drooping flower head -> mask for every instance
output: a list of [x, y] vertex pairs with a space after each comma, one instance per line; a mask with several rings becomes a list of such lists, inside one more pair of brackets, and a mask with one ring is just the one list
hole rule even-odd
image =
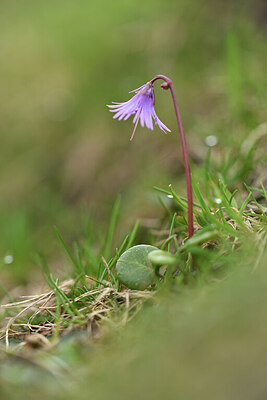
[[130, 100], [126, 102], [120, 103], [113, 102], [113, 104], [108, 106], [110, 109], [110, 111], [115, 113], [114, 118], [118, 118], [118, 120], [127, 120], [131, 115], [135, 115], [133, 119], [134, 127], [130, 140], [132, 140], [139, 121], [139, 119], [142, 127], [146, 126], [148, 129], [153, 130], [153, 120], [158, 127], [166, 134], [171, 131], [159, 120], [156, 114], [154, 106], [155, 104], [155, 98], [153, 84], [149, 82], [139, 88], [132, 91], [129, 93], [136, 93]]

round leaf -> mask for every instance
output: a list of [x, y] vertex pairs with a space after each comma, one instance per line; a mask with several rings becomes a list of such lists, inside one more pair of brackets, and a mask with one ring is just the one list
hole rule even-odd
[[148, 258], [148, 254], [153, 251], [158, 250], [156, 247], [148, 245], [139, 245], [132, 247], [123, 253], [118, 260], [116, 266], [116, 272], [119, 280], [127, 287], [131, 289], [140, 290], [144, 290], [154, 282], [155, 278], [155, 272]]

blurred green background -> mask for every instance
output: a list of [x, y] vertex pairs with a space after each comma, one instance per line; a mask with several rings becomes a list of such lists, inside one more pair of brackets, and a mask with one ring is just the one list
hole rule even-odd
[[[205, 140], [206, 135], [216, 135], [218, 139], [215, 156], [222, 159], [231, 148], [238, 153], [240, 145], [251, 131], [266, 120], [267, 88], [266, 63], [267, 59], [266, 32], [267, 9], [265, 1], [181, 0], [91, 1], [87, 0], [7, 1], [1, 2], [0, 25], [0, 129], [1, 141], [0, 164], [0, 247], [1, 279], [7, 287], [32, 280], [40, 269], [36, 262], [36, 254], [41, 253], [46, 257], [50, 266], [61, 268], [62, 251], [52, 226], [57, 226], [68, 244], [94, 233], [94, 227], [105, 232], [111, 208], [118, 194], [122, 193], [121, 229], [126, 231], [137, 216], [150, 217], [157, 215], [159, 207], [152, 191], [152, 185], [164, 187], [171, 182], [181, 194], [185, 193], [182, 157], [176, 130], [175, 118], [169, 94], [156, 87], [156, 110], [160, 118], [173, 132], [166, 137], [158, 128], [153, 132], [138, 127], [134, 142], [129, 142], [133, 125], [129, 122], [117, 122], [105, 106], [113, 101], [125, 101], [129, 99], [129, 91], [138, 87], [159, 73], [167, 75], [173, 80], [183, 120], [192, 164], [201, 166], [207, 151]], [[13, 262], [8, 263], [7, 255], [13, 256]]]

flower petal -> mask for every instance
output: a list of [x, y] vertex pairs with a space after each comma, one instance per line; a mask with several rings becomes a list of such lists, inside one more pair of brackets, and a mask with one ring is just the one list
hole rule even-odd
[[144, 122], [147, 128], [151, 130], [153, 130], [152, 111], [153, 113], [153, 101], [150, 97], [144, 104], [143, 109]]
[[132, 139], [139, 120], [142, 127], [146, 126], [148, 129], [153, 130], [154, 128], [153, 123], [153, 119], [155, 123], [165, 134], [170, 131], [159, 119], [156, 114], [154, 107], [154, 93], [153, 86], [150, 82], [145, 84], [129, 93], [135, 92], [136, 93], [131, 99], [127, 101], [122, 103], [114, 102], [113, 101], [111, 105], [107, 105], [109, 111], [115, 113], [113, 117], [114, 119], [118, 118], [118, 120], [126, 120], [134, 114], [133, 122], [135, 125], [133, 133], [131, 139]]
[[166, 132], [171, 132], [171, 130], [164, 125], [157, 116], [154, 108], [153, 111], [152, 116], [154, 120], [156, 125], [158, 125], [161, 130], [166, 134], [168, 133]]

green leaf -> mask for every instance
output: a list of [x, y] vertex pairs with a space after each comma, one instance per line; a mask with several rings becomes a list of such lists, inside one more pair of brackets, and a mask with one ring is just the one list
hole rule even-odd
[[149, 259], [148, 258], [148, 254], [153, 251], [158, 250], [156, 247], [148, 245], [139, 245], [132, 247], [123, 253], [118, 260], [116, 266], [116, 271], [119, 281], [127, 287], [134, 290], [143, 290], [150, 286], [154, 281], [156, 276]]
[[190, 238], [190, 240], [189, 238], [181, 249], [181, 252], [188, 250], [192, 246], [200, 245], [201, 244], [207, 242], [216, 238], [219, 236], [219, 232], [215, 229], [211, 231], [212, 230], [205, 230], [205, 227], [204, 229], [200, 231]]
[[150, 252], [148, 256], [149, 260], [154, 264], [159, 265], [174, 265], [176, 262], [177, 264], [177, 258], [172, 254], [168, 252], [161, 250], [156, 250], [151, 252]]

